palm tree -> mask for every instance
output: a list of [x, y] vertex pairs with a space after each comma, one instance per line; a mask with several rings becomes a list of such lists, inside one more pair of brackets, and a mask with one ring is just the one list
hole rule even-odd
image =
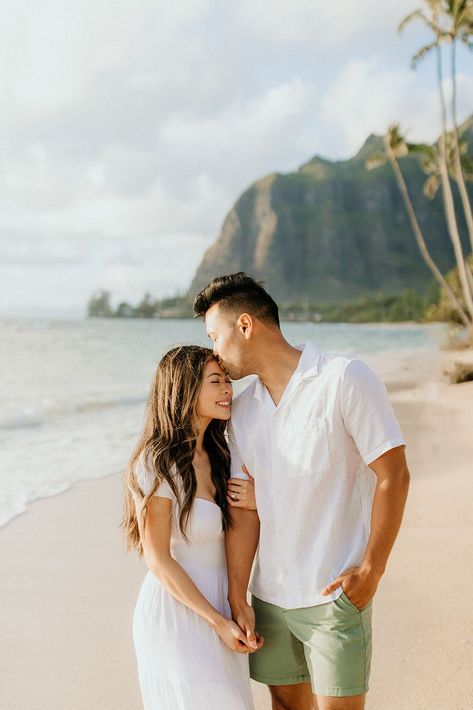
[[467, 225], [471, 246], [473, 253], [473, 214], [465, 182], [464, 161], [457, 115], [457, 92], [456, 59], [457, 42], [459, 42], [469, 49], [473, 49], [473, 0], [425, 0], [430, 12], [430, 17], [422, 10], [417, 10], [411, 13], [403, 19], [399, 26], [400, 33], [413, 20], [421, 20], [430, 30], [434, 35], [435, 39], [417, 51], [411, 61], [413, 68], [433, 50], [440, 51], [440, 44], [449, 42], [451, 53], [450, 69], [451, 73], [451, 119], [453, 131], [453, 149], [452, 154], [454, 169], [452, 176], [457, 182]]
[[378, 154], [369, 159], [366, 164], [368, 169], [373, 169], [385, 163], [387, 158], [394, 172], [415, 238], [421, 254], [426, 264], [450, 301], [452, 307], [458, 314], [463, 324], [470, 330], [473, 326], [473, 313], [469, 316], [435, 263], [430, 254], [421, 229], [416, 216], [406, 183], [399, 165], [399, 159], [408, 155], [411, 146], [406, 141], [401, 132], [398, 124], [392, 124], [383, 138], [384, 146], [384, 154]]
[[[473, 319], [473, 292], [471, 274], [464, 256], [456, 216], [453, 195], [449, 177], [446, 142], [447, 128], [447, 114], [443, 83], [443, 68], [442, 43], [448, 41], [456, 44], [457, 38], [469, 36], [466, 24], [470, 15], [472, 0], [425, 0], [426, 11], [419, 9], [409, 14], [400, 24], [399, 28], [401, 32], [407, 24], [416, 19], [421, 20], [430, 30], [434, 36], [433, 40], [417, 51], [412, 60], [414, 67], [434, 49], [436, 55], [437, 79], [440, 106], [441, 132], [438, 142], [439, 158], [438, 164], [444, 210], [449, 234], [453, 246], [465, 307], [469, 316]], [[462, 202], [467, 221], [471, 215], [471, 210], [465, 186], [460, 157], [460, 149], [457, 141], [455, 163], [459, 162], [461, 166], [456, 168], [456, 175], [458, 183], [464, 185], [464, 196]], [[468, 6], [468, 13], [463, 7], [462, 22], [463, 30], [455, 29], [455, 39], [452, 38], [451, 20], [448, 12], [449, 8], [455, 6], [455, 17], [459, 18], [457, 10], [460, 4]], [[454, 131], [454, 140], [458, 138], [458, 133]], [[473, 246], [473, 230], [471, 236]]]
[[[409, 152], [419, 154], [421, 158], [421, 163], [423, 170], [428, 176], [423, 188], [424, 194], [428, 199], [433, 199], [437, 193], [441, 185], [441, 180], [440, 159], [438, 146], [434, 145], [418, 144], [409, 144]], [[446, 158], [448, 171], [451, 178], [456, 180], [458, 172], [456, 162], [458, 153], [460, 153], [460, 158], [462, 165], [462, 171], [468, 179], [472, 179], [472, 172], [473, 162], [471, 157], [468, 153], [468, 144], [464, 141], [457, 142], [452, 132], [446, 133]], [[473, 273], [470, 264], [471, 260], [466, 259], [466, 271], [470, 289], [473, 294]]]
[[450, 22], [449, 33], [451, 56], [451, 84], [452, 88], [451, 101], [451, 116], [454, 135], [454, 142], [455, 150], [454, 154], [455, 176], [458, 185], [469, 234], [472, 252], [473, 252], [473, 214], [465, 182], [465, 178], [461, 163], [460, 140], [460, 135], [457, 116], [457, 92], [456, 69], [456, 56], [457, 42], [460, 42], [469, 49], [473, 48], [472, 38], [473, 32], [473, 0], [444, 0], [443, 7], [444, 13]]

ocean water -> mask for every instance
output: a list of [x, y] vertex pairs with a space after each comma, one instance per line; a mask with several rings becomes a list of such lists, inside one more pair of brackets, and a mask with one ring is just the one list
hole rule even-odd
[[[178, 343], [198, 343], [209, 346], [202, 322], [193, 320], [121, 320], [92, 319], [67, 321], [49, 320], [0, 320], [0, 525], [4, 525], [15, 516], [25, 511], [30, 501], [60, 493], [76, 481], [99, 478], [124, 469], [142, 425], [147, 392], [158, 361], [164, 352]], [[282, 328], [286, 338], [294, 345], [310, 339], [324, 350], [351, 355], [392, 351], [437, 349], [445, 331], [441, 326], [284, 323]], [[235, 382], [235, 393], [242, 386]]]

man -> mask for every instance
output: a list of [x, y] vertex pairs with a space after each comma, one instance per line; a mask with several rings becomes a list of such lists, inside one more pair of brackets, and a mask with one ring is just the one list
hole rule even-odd
[[[363, 362], [319, 351], [311, 342], [294, 348], [281, 334], [277, 305], [261, 285], [242, 272], [213, 279], [194, 299], [194, 314], [204, 317], [208, 336], [212, 339], [214, 354], [233, 380], [255, 373], [257, 377], [234, 399], [229, 434], [233, 476], [243, 477], [243, 464], [254, 477], [257, 511], [232, 508], [233, 525], [227, 536], [229, 599], [233, 616], [248, 638], [249, 651], [256, 648], [255, 627], [264, 640], [263, 648], [250, 655], [251, 677], [270, 686], [273, 710], [362, 710], [368, 685], [371, 653], [371, 603], [401, 524], [409, 483], [409, 474], [404, 452], [405, 443], [381, 382]], [[253, 606], [247, 604], [247, 587], [257, 547], [258, 551], [250, 587]]]

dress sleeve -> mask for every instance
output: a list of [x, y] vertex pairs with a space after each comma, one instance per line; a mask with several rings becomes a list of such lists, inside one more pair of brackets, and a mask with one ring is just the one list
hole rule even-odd
[[[150, 465], [144, 465], [144, 460], [141, 455], [136, 465], [136, 479], [143, 495], [148, 495], [154, 483], [156, 476]], [[167, 481], [163, 479], [154, 494], [155, 496], [167, 498], [173, 501], [174, 497], [172, 490]]]
[[238, 478], [248, 480], [248, 476], [242, 471], [243, 460], [237, 445], [231, 421], [228, 422], [227, 429], [227, 436], [231, 459], [231, 478]]
[[357, 360], [349, 361], [344, 373], [342, 384], [342, 410], [345, 427], [347, 431], [351, 436], [364, 462], [368, 465], [384, 453], [391, 449], [406, 444], [388, 398], [385, 386], [373, 371], [364, 363]]

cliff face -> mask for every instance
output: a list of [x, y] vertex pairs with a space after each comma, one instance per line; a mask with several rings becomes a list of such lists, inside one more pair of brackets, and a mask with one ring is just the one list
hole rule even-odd
[[[288, 302], [309, 299], [335, 302], [378, 291], [394, 293], [406, 288], [423, 291], [433, 279], [419, 254], [390, 165], [369, 172], [365, 167], [366, 158], [381, 151], [381, 138], [371, 135], [356, 156], [348, 161], [332, 162], [316, 157], [301, 167], [297, 173], [272, 175], [260, 180], [243, 193], [225, 219], [220, 236], [204, 256], [191, 285], [190, 294], [194, 294], [215, 276], [242, 270], [259, 280], [264, 280], [269, 291], [277, 300]], [[419, 221], [433, 257], [443, 271], [453, 267], [453, 255], [445, 224], [440, 195], [432, 202], [423, 197], [422, 190], [426, 178], [416, 157], [408, 156], [400, 162], [415, 206]], [[460, 220], [461, 230], [465, 233], [464, 222]]]

